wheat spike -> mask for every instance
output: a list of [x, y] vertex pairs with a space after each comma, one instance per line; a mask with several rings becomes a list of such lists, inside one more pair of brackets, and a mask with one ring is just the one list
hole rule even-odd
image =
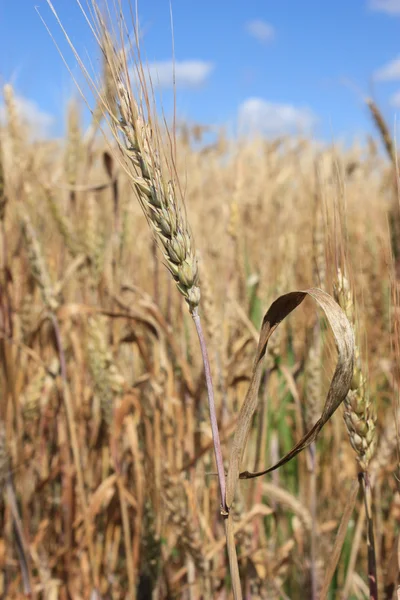
[[370, 98], [366, 98], [366, 104], [371, 114], [373, 120], [379, 132], [380, 132], [385, 149], [390, 160], [395, 164], [396, 159], [396, 155], [394, 146], [387, 123], [386, 122], [376, 103]]
[[32, 420], [38, 417], [40, 413], [47, 405], [49, 401], [51, 393], [55, 386], [56, 377], [58, 374], [60, 366], [58, 358], [54, 358], [47, 370], [41, 367], [29, 383], [22, 397], [22, 407], [24, 418], [27, 420]]
[[43, 300], [46, 306], [49, 310], [54, 312], [58, 306], [58, 302], [53, 291], [53, 286], [45, 261], [36, 232], [27, 214], [21, 212], [21, 218], [24, 236], [28, 253], [28, 257], [32, 275], [38, 284], [41, 291]]
[[[367, 471], [369, 463], [374, 454], [376, 442], [376, 430], [375, 425], [376, 419], [374, 403], [370, 399], [366, 376], [363, 371], [359, 348], [356, 344], [355, 353], [355, 358], [353, 380], [350, 390], [344, 402], [344, 418], [349, 435], [350, 442], [357, 455], [357, 459], [363, 471]], [[349, 281], [345, 274], [338, 268], [337, 277], [337, 285], [336, 292], [339, 303], [350, 321], [355, 327], [356, 321], [354, 307], [354, 300]]]
[[45, 189], [45, 197], [51, 214], [66, 245], [73, 258], [79, 253], [80, 249], [74, 234], [72, 225], [70, 221], [63, 212], [59, 203], [50, 189]]
[[[141, 206], [164, 257], [168, 269], [172, 275], [180, 292], [187, 302], [192, 313], [200, 302], [200, 292], [198, 284], [198, 268], [191, 235], [183, 208], [178, 198], [177, 189], [174, 173], [163, 164], [159, 132], [151, 117], [145, 118], [144, 107], [136, 102], [129, 84], [129, 76], [121, 66], [120, 59], [111, 43], [105, 43], [102, 49], [112, 72], [118, 96], [117, 104], [119, 119], [115, 119], [112, 106], [106, 105], [115, 138], [118, 142], [132, 184], [135, 190]], [[105, 32], [104, 39], [109, 39]]]
[[102, 412], [105, 423], [110, 427], [114, 406], [114, 399], [123, 392], [125, 380], [117, 368], [114, 362], [113, 357], [109, 349], [101, 320], [97, 318], [89, 318], [88, 323], [88, 329], [87, 352], [89, 367], [94, 383], [94, 390], [99, 399]]

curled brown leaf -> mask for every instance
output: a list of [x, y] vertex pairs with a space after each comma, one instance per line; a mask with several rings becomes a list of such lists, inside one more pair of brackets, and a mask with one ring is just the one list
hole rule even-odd
[[[258, 346], [249, 388], [240, 412], [232, 446], [227, 477], [226, 498], [226, 507], [229, 508], [232, 504], [237, 487], [239, 478], [251, 478], [263, 475], [285, 464], [314, 441], [323, 427], [337, 409], [346, 396], [350, 387], [353, 372], [354, 356], [354, 336], [352, 328], [344, 312], [329, 294], [317, 288], [311, 288], [307, 290], [291, 292], [280, 297], [273, 302], [263, 319]], [[323, 310], [333, 332], [338, 352], [338, 358], [336, 367], [325, 402], [321, 416], [315, 424], [289, 452], [275, 464], [263, 471], [253, 473], [246, 471], [240, 474], [240, 466], [246, 445], [251, 426], [252, 419], [258, 403], [258, 394], [263, 367], [262, 360], [265, 355], [269, 339], [281, 321], [285, 319], [290, 313], [302, 303], [306, 296], [312, 297]]]

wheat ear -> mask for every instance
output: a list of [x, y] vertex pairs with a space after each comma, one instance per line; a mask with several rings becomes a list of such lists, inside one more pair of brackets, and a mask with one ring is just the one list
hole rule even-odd
[[[351, 445], [356, 453], [358, 462], [362, 471], [366, 472], [375, 450], [376, 440], [376, 431], [375, 424], [376, 418], [375, 411], [375, 407], [369, 395], [366, 377], [362, 367], [360, 352], [356, 344], [355, 353], [354, 373], [350, 390], [344, 402], [344, 418]], [[337, 279], [337, 294], [339, 302], [346, 315], [356, 329], [356, 321], [354, 311], [354, 301], [349, 281], [345, 274], [338, 268]]]
[[[121, 59], [111, 44], [107, 33], [103, 32], [103, 40], [102, 50], [114, 78], [117, 97], [117, 119], [113, 114], [114, 106], [106, 103], [108, 116], [114, 136], [117, 141], [130, 179], [140, 204], [165, 260], [165, 264], [175, 281], [179, 291], [185, 299], [192, 314], [199, 304], [200, 298], [200, 290], [198, 284], [198, 267], [191, 234], [182, 202], [179, 198], [177, 181], [172, 168], [166, 167], [166, 158], [162, 151], [160, 137], [155, 121], [151, 117], [145, 83], [142, 84], [142, 91], [147, 101], [147, 109], [134, 98], [131, 88], [130, 75], [127, 67], [121, 65]], [[138, 72], [137, 77], [142, 81], [144, 77], [143, 72]]]
[[[353, 379], [349, 391], [344, 401], [344, 419], [348, 432], [351, 445], [356, 453], [360, 469], [359, 478], [362, 484], [364, 495], [364, 502], [367, 519], [368, 573], [370, 600], [377, 600], [378, 595], [377, 571], [372, 510], [372, 496], [371, 483], [368, 469], [370, 461], [374, 454], [376, 442], [376, 421], [375, 406], [370, 397], [366, 378], [362, 365], [359, 348], [356, 343]], [[349, 281], [345, 273], [338, 267], [337, 274], [337, 291], [338, 300], [351, 323], [357, 330], [354, 306], [354, 299]]]

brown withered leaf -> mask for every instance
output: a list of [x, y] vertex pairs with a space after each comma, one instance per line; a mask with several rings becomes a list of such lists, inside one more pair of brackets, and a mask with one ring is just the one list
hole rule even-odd
[[[345, 398], [350, 387], [353, 372], [354, 354], [354, 336], [352, 328], [346, 316], [342, 310], [329, 294], [317, 288], [312, 288], [307, 290], [291, 292], [280, 297], [274, 301], [265, 315], [263, 321], [249, 388], [240, 412], [231, 450], [226, 486], [226, 505], [228, 509], [232, 504], [237, 487], [239, 478], [253, 478], [267, 473], [285, 464], [314, 441], [321, 430]], [[289, 453], [272, 466], [260, 472], [252, 473], [247, 471], [240, 473], [240, 466], [246, 445], [251, 426], [252, 419], [258, 403], [258, 394], [263, 367], [262, 360], [265, 355], [269, 338], [282, 320], [303, 302], [306, 296], [312, 297], [323, 310], [333, 332], [338, 352], [338, 360], [321, 416], [315, 424], [292, 449]]]

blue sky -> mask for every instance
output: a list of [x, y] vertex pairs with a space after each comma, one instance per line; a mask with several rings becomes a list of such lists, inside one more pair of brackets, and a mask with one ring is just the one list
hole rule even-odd
[[[362, 101], [363, 95], [372, 95], [379, 103], [390, 125], [394, 127], [396, 110], [400, 111], [400, 0], [214, 0], [171, 0], [174, 25], [178, 115], [191, 121], [243, 130], [255, 129], [271, 135], [302, 127], [324, 140], [350, 138], [372, 130], [368, 115]], [[44, 0], [0, 0], [0, 83], [12, 82], [20, 99], [21, 109], [45, 129], [56, 135], [63, 132], [65, 107], [75, 88], [68, 73], [35, 9], [37, 7], [65, 52], [74, 73], [80, 78], [79, 71]], [[167, 113], [170, 105], [172, 42], [169, 0], [143, 0], [138, 4], [143, 36], [142, 46], [154, 80], [159, 82]], [[96, 68], [98, 56], [91, 34], [74, 0], [53, 0], [54, 5], [82, 55], [89, 54]]]

